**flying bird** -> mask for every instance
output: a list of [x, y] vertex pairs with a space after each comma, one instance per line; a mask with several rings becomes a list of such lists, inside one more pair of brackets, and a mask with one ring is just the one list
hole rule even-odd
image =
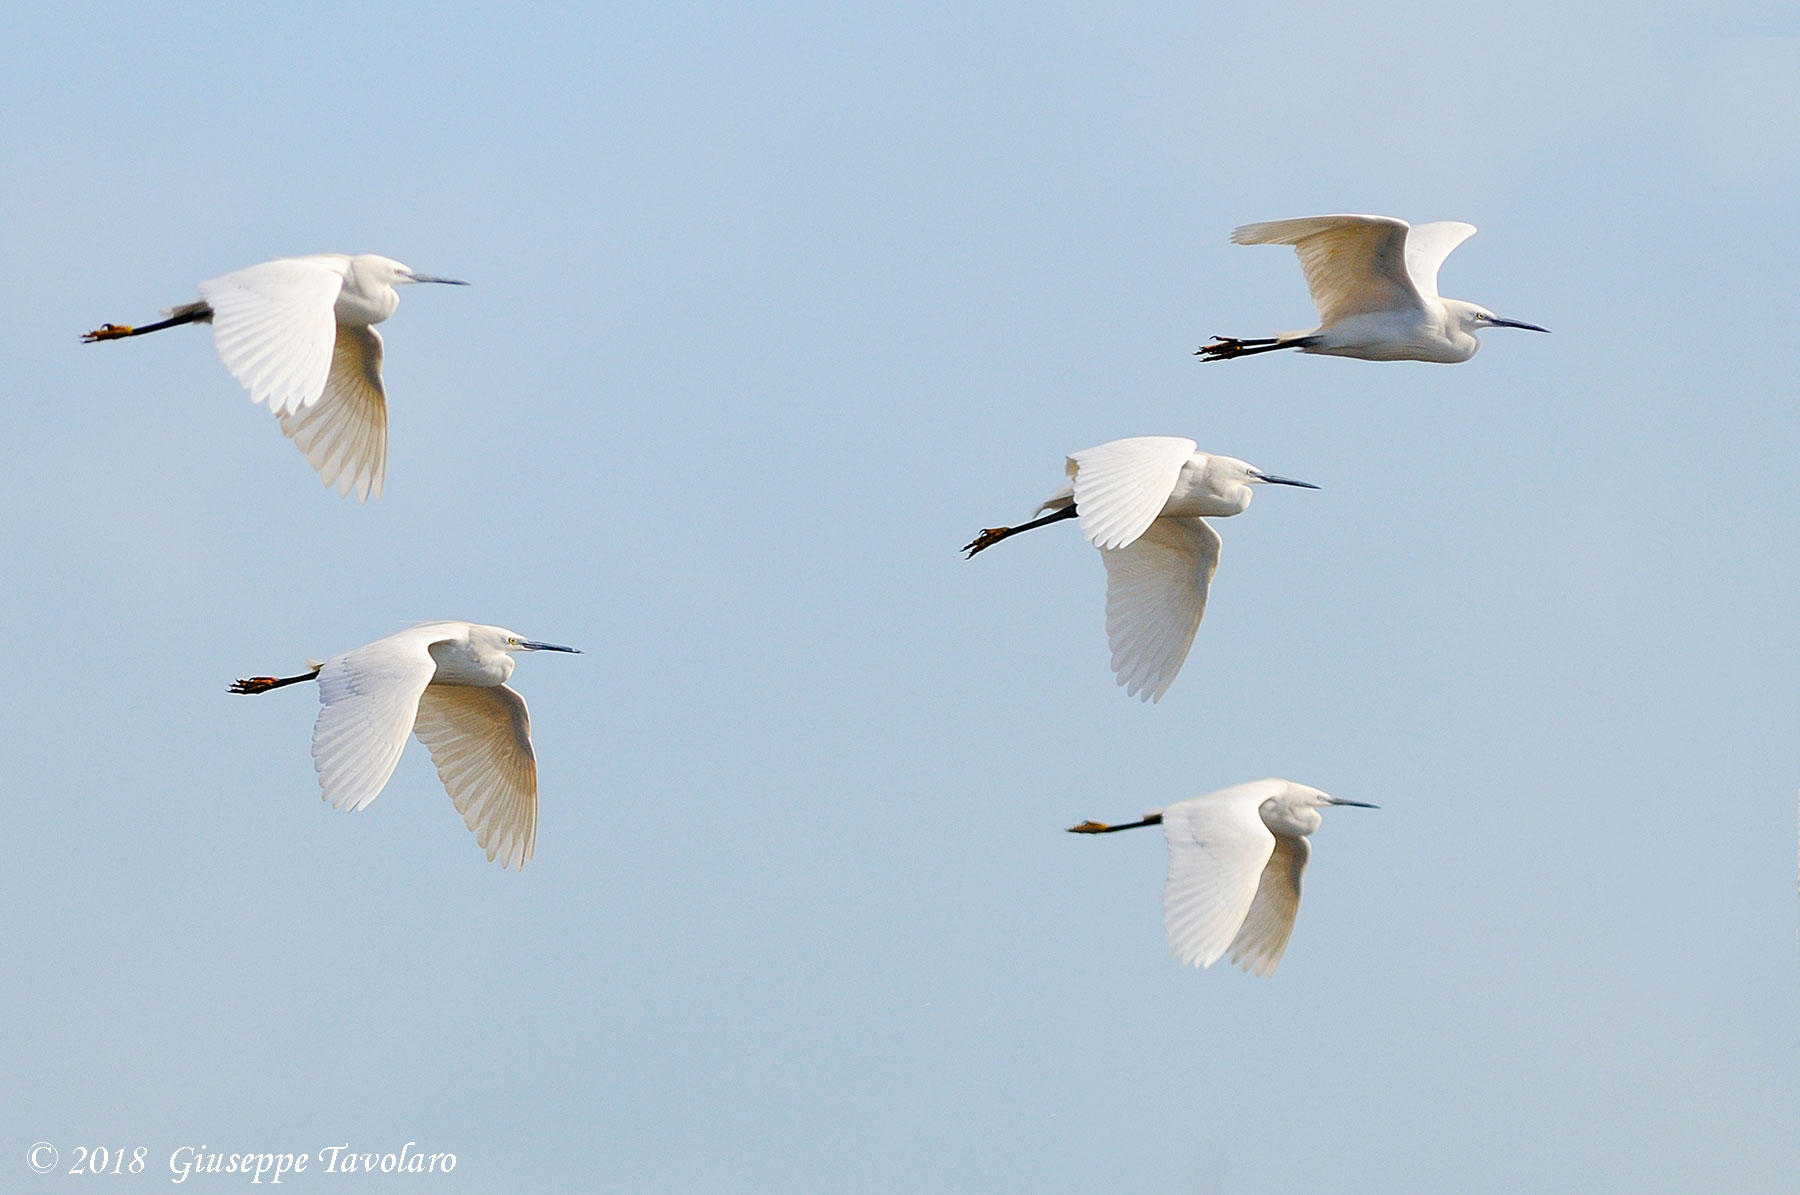
[[489, 858], [520, 869], [533, 856], [537, 817], [537, 774], [524, 698], [506, 684], [514, 669], [512, 653], [523, 651], [578, 652], [573, 648], [528, 640], [503, 628], [463, 622], [424, 623], [320, 662], [309, 662], [309, 671], [297, 676], [240, 678], [228, 691], [249, 695], [316, 679], [322, 706], [314, 726], [312, 753], [323, 798], [336, 808], [358, 811], [373, 802], [390, 778], [410, 732], [425, 744], [451, 799]]
[[1294, 245], [1321, 323], [1316, 329], [1260, 339], [1217, 337], [1196, 352], [1204, 360], [1220, 360], [1292, 348], [1308, 353], [1376, 360], [1414, 360], [1452, 364], [1469, 360], [1481, 346], [1475, 333], [1486, 328], [1508, 327], [1547, 332], [1543, 327], [1499, 317], [1477, 304], [1439, 297], [1436, 275], [1447, 256], [1477, 230], [1471, 224], [1445, 221], [1412, 226], [1397, 218], [1369, 215], [1331, 215], [1244, 225], [1233, 232], [1232, 243]]
[[1159, 701], [1175, 679], [1195, 637], [1218, 563], [1221, 539], [1204, 518], [1238, 515], [1250, 506], [1253, 484], [1266, 483], [1317, 489], [1309, 483], [1267, 474], [1239, 459], [1198, 452], [1195, 440], [1154, 436], [1122, 439], [1078, 452], [1065, 459], [1070, 483], [1037, 508], [1052, 513], [1018, 526], [985, 529], [963, 549], [969, 558], [1008, 537], [1053, 522], [1074, 518], [1088, 541], [1100, 550], [1108, 575], [1106, 623], [1116, 682], [1143, 701]]
[[1294, 924], [1301, 893], [1301, 879], [1311, 852], [1307, 837], [1320, 827], [1322, 806], [1377, 807], [1366, 803], [1335, 798], [1308, 786], [1273, 778], [1238, 785], [1175, 803], [1136, 822], [1113, 825], [1090, 821], [1069, 828], [1072, 833], [1099, 834], [1161, 824], [1170, 856], [1163, 894], [1165, 930], [1170, 949], [1182, 963], [1207, 968], [1230, 951], [1231, 961], [1260, 976], [1272, 975], [1282, 958]]
[[382, 379], [383, 342], [373, 326], [392, 316], [400, 300], [395, 286], [411, 283], [468, 284], [457, 280], [416, 273], [402, 263], [376, 255], [321, 254], [270, 261], [199, 283], [200, 300], [170, 309], [163, 321], [137, 327], [109, 324], [82, 336], [85, 343], [122, 339], [189, 323], [212, 323], [217, 353], [233, 376], [250, 391], [252, 402], [265, 402], [326, 485], [335, 485], [341, 497], [354, 490], [360, 502], [382, 494], [387, 433], [386, 395]]

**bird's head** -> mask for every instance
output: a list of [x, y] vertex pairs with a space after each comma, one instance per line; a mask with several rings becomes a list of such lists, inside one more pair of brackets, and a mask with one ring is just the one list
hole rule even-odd
[[1313, 807], [1343, 806], [1374, 809], [1380, 808], [1374, 804], [1346, 799], [1336, 798], [1319, 790], [1290, 782], [1290, 787], [1305, 798]]
[[519, 652], [551, 651], [580, 654], [579, 649], [527, 639], [504, 628], [491, 627], [480, 630], [491, 633], [494, 641], [491, 645], [494, 649], [508, 653]]
[[415, 283], [435, 283], [453, 285], [470, 285], [465, 281], [417, 273], [402, 263], [379, 255], [365, 254], [352, 258], [352, 266], [361, 281], [366, 285], [390, 287]]
[[1479, 305], [1458, 300], [1445, 299], [1441, 302], [1464, 333], [1473, 334], [1487, 328], [1509, 327], [1548, 333], [1548, 329], [1527, 323], [1501, 318]]
[[1286, 790], [1262, 803], [1264, 822], [1285, 826], [1295, 833], [1310, 834], [1317, 830], [1322, 820], [1318, 811], [1324, 807], [1343, 806], [1366, 808], [1379, 808], [1372, 804], [1333, 797], [1318, 789], [1289, 781], [1283, 781]]
[[1250, 486], [1260, 484], [1273, 484], [1314, 489], [1320, 488], [1311, 483], [1266, 473], [1239, 459], [1207, 454], [1207, 477], [1215, 491], [1222, 495], [1234, 496], [1241, 503], [1240, 510], [1249, 506], [1251, 495]]

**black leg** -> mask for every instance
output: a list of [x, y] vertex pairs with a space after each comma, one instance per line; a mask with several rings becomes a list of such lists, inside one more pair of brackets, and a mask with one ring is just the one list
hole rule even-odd
[[227, 691], [237, 694], [253, 694], [265, 692], [277, 688], [315, 679], [319, 674], [319, 668], [307, 673], [286, 678], [266, 677], [256, 677], [237, 680]]
[[1163, 821], [1162, 814], [1150, 814], [1140, 821], [1115, 825], [1109, 825], [1092, 821], [1086, 821], [1068, 829], [1068, 832], [1090, 834], [1109, 833], [1159, 824]]
[[976, 554], [1010, 536], [1058, 521], [1078, 517], [1078, 510], [1072, 504], [1050, 514], [1019, 526], [984, 529], [979, 535], [962, 549], [971, 559]]
[[141, 335], [168, 328], [196, 322], [210, 322], [213, 314], [210, 308], [202, 303], [180, 310], [170, 318], [149, 325], [137, 326], [106, 324], [101, 328], [84, 334], [82, 339], [83, 344]]
[[1284, 340], [1274, 338], [1245, 340], [1225, 337], [1217, 337], [1194, 352], [1205, 361], [1223, 360], [1292, 348], [1303, 348], [1315, 343], [1309, 338], [1299, 338]]

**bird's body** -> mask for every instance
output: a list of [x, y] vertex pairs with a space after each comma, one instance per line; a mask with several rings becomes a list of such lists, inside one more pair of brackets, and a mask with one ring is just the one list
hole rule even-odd
[[1136, 437], [1106, 443], [1068, 456], [1065, 468], [1071, 483], [1037, 508], [1052, 514], [1018, 527], [987, 529], [964, 549], [971, 556], [1013, 534], [1065, 518], [1078, 518], [1083, 535], [1100, 551], [1108, 574], [1107, 629], [1117, 683], [1145, 701], [1157, 701], [1165, 694], [1183, 664], [1203, 615], [1222, 540], [1205, 519], [1239, 514], [1250, 505], [1254, 483], [1318, 487], [1265, 473], [1238, 459], [1199, 452], [1193, 440], [1175, 437]]
[[1205, 968], [1227, 954], [1247, 971], [1266, 976], [1274, 972], [1284, 952], [1297, 914], [1302, 875], [1311, 854], [1307, 837], [1320, 828], [1322, 806], [1339, 805], [1373, 808], [1365, 803], [1334, 798], [1318, 790], [1286, 780], [1269, 779], [1238, 785], [1176, 803], [1137, 822], [1113, 825], [1089, 821], [1071, 828], [1071, 832], [1095, 834], [1161, 824], [1170, 856], [1164, 891], [1165, 932], [1171, 949], [1181, 962]]
[[1448, 254], [1477, 230], [1470, 224], [1445, 221], [1412, 226], [1391, 216], [1333, 215], [1244, 225], [1232, 233], [1233, 244], [1286, 244], [1295, 246], [1321, 323], [1315, 329], [1262, 339], [1216, 338], [1197, 352], [1207, 361], [1293, 348], [1308, 353], [1384, 361], [1409, 360], [1443, 363], [1467, 362], [1481, 346], [1475, 332], [1488, 327], [1513, 327], [1546, 332], [1542, 327], [1501, 318], [1475, 304], [1438, 296], [1437, 273]]
[[392, 316], [400, 300], [395, 286], [413, 282], [464, 283], [415, 273], [401, 263], [376, 255], [321, 254], [273, 260], [200, 283], [201, 300], [171, 309], [163, 322], [134, 328], [109, 324], [83, 337], [88, 342], [118, 339], [188, 323], [212, 323], [218, 356], [256, 402], [265, 402], [327, 485], [335, 485], [342, 496], [354, 490], [361, 501], [380, 495], [384, 481], [387, 419], [382, 373], [383, 343], [373, 326]]
[[498, 857], [505, 866], [522, 867], [534, 852], [537, 811], [536, 767], [523, 698], [506, 684], [515, 666], [511, 652], [545, 650], [571, 652], [575, 649], [527, 640], [502, 628], [462, 622], [424, 623], [323, 661], [303, 675], [285, 678], [261, 677], [237, 681], [232, 692], [257, 693], [307, 680], [317, 680], [322, 707], [315, 724], [312, 752], [322, 795], [333, 807], [359, 811], [378, 797], [394, 770], [408, 734], [416, 734], [429, 750], [445, 787], [491, 861]]

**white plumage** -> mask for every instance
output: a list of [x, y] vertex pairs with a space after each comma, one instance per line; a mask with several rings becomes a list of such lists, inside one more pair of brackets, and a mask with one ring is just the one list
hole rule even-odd
[[1252, 484], [1267, 483], [1316, 488], [1308, 483], [1267, 474], [1238, 459], [1198, 452], [1195, 440], [1176, 437], [1137, 437], [1114, 441], [1070, 455], [1065, 462], [1070, 483], [1037, 509], [1054, 513], [1018, 527], [987, 529], [964, 549], [972, 556], [1011, 535], [1067, 517], [1077, 517], [1083, 534], [1101, 553], [1108, 577], [1106, 624], [1116, 682], [1144, 701], [1160, 701], [1179, 672], [1202, 620], [1222, 541], [1203, 516], [1226, 517], [1240, 513], [1250, 505]]
[[1471, 224], [1447, 221], [1412, 226], [1393, 217], [1369, 215], [1330, 215], [1244, 225], [1232, 233], [1233, 244], [1292, 244], [1298, 256], [1321, 324], [1310, 331], [1283, 333], [1264, 339], [1217, 337], [1198, 351], [1204, 360], [1217, 360], [1291, 348], [1310, 353], [1378, 360], [1415, 360], [1453, 364], [1470, 359], [1480, 347], [1475, 332], [1487, 327], [1514, 327], [1543, 332], [1541, 327], [1498, 317], [1476, 304], [1440, 297], [1436, 277], [1446, 257], [1477, 230]]
[[383, 342], [373, 325], [390, 317], [399, 304], [396, 285], [421, 282], [466, 285], [455, 280], [417, 274], [399, 262], [375, 255], [322, 254], [269, 261], [200, 283], [201, 301], [172, 309], [164, 322], [138, 327], [106, 325], [83, 338], [91, 342], [138, 335], [185, 323], [212, 322], [216, 350], [229, 371], [250, 393], [253, 402], [266, 403], [327, 486], [335, 486], [342, 497], [354, 491], [360, 502], [381, 494], [384, 482], [387, 427], [385, 392], [382, 377]]
[[1072, 832], [1096, 834], [1161, 824], [1170, 856], [1164, 889], [1164, 931], [1173, 954], [1184, 963], [1206, 968], [1226, 955], [1246, 971], [1265, 976], [1272, 974], [1283, 956], [1299, 907], [1302, 876], [1311, 853], [1308, 838], [1321, 824], [1320, 808], [1331, 805], [1375, 808], [1365, 803], [1334, 798], [1316, 789], [1281, 779], [1267, 779], [1234, 786], [1173, 804], [1134, 823], [1111, 825], [1090, 821], [1071, 828]]
[[502, 628], [462, 622], [425, 623], [322, 661], [307, 674], [285, 678], [261, 677], [237, 681], [232, 692], [253, 693], [316, 678], [322, 705], [314, 727], [312, 754], [323, 797], [335, 808], [360, 811], [379, 795], [393, 773], [409, 732], [425, 743], [447, 792], [490, 859], [520, 868], [534, 853], [537, 813], [537, 776], [525, 701], [505, 683], [514, 669], [513, 652], [546, 650], [572, 652], [576, 649], [527, 640]]

